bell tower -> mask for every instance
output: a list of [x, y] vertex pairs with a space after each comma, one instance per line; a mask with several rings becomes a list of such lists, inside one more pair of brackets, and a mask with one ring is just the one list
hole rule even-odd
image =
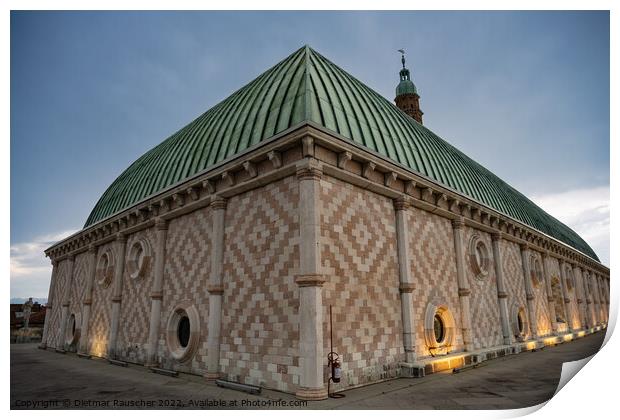
[[405, 66], [405, 51], [403, 49], [398, 50], [401, 54], [402, 68], [399, 73], [400, 77], [400, 81], [396, 88], [396, 96], [395, 100], [396, 106], [414, 119], [419, 123], [422, 124], [422, 119], [423, 113], [420, 107], [419, 102], [420, 96], [418, 95], [416, 87], [410, 78], [410, 71]]

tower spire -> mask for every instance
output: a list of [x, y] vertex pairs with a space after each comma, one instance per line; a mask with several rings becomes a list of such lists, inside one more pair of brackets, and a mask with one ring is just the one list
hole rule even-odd
[[402, 110], [422, 125], [422, 117], [423, 113], [420, 108], [419, 101], [419, 96], [416, 88], [410, 77], [410, 72], [405, 65], [405, 49], [399, 49], [398, 51], [401, 55], [402, 68], [399, 73], [400, 77], [400, 81], [396, 88], [396, 95], [395, 102], [398, 108]]

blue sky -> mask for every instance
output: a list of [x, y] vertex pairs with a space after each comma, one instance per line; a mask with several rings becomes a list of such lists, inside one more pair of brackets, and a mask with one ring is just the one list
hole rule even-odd
[[82, 227], [95, 202], [111, 182], [137, 157], [302, 45], [306, 43], [392, 101], [400, 67], [399, 47], [407, 50], [408, 65], [420, 93], [425, 125], [531, 198], [583, 236], [606, 264], [609, 260], [609, 13], [599, 12], [11, 12], [11, 297], [45, 297], [48, 291], [50, 264], [41, 254], [47, 245]]

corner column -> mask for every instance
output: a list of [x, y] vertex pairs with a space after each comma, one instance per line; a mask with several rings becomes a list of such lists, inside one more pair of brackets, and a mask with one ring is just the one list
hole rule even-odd
[[157, 350], [161, 319], [161, 310], [163, 294], [163, 283], [165, 259], [165, 253], [168, 222], [163, 219], [158, 219], [155, 224], [156, 232], [156, 241], [154, 282], [151, 294], [151, 307], [148, 342], [146, 367], [155, 367], [158, 365], [157, 358]]
[[568, 296], [566, 289], [565, 263], [563, 260], [560, 260], [559, 263], [561, 291], [564, 304], [564, 313], [566, 317], [566, 322], [569, 332], [573, 332], [572, 321], [572, 315], [570, 309], [570, 304], [571, 300]]
[[591, 308], [593, 316], [593, 326], [601, 324], [600, 300], [596, 274], [591, 271], [588, 271], [589, 285], [591, 300]]
[[112, 301], [112, 309], [111, 324], [108, 351], [108, 359], [117, 359], [118, 355], [117, 342], [120, 317], [120, 311], [122, 299], [123, 281], [123, 276], [125, 268], [125, 260], [127, 237], [125, 234], [117, 234], [118, 262], [115, 267], [113, 292]]
[[52, 271], [49, 290], [48, 295], [48, 300], [46, 306], [46, 311], [42, 336], [42, 341], [38, 348], [46, 349], [47, 345], [49, 330], [50, 314], [53, 308], [53, 302], [55, 291], [55, 286], [58, 269], [58, 263], [53, 259], [51, 260], [52, 266]]
[[96, 269], [96, 257], [97, 249], [94, 245], [90, 245], [88, 250], [89, 266], [88, 276], [86, 280], [86, 288], [83, 302], [82, 303], [82, 321], [79, 348], [78, 352], [82, 354], [88, 354], [88, 346], [89, 324], [92, 301], [92, 292]]
[[502, 236], [501, 232], [496, 232], [492, 234], [492, 245], [494, 265], [495, 270], [499, 305], [503, 339], [503, 343], [510, 346], [513, 342], [513, 336], [510, 325], [507, 300], [508, 294], [505, 285], [503, 274], [503, 268], [502, 255], [500, 249], [500, 241], [502, 240]]
[[415, 330], [413, 324], [414, 316], [413, 293], [415, 286], [411, 277], [411, 273], [409, 255], [409, 228], [407, 220], [407, 210], [411, 205], [410, 200], [405, 195], [394, 199], [394, 205], [396, 220], [396, 227], [398, 258], [399, 272], [399, 286], [401, 301], [401, 307], [403, 331], [403, 341], [405, 353], [405, 362], [412, 363], [416, 361], [415, 342]]
[[470, 292], [469, 284], [465, 275], [464, 262], [464, 253], [462, 239], [462, 230], [464, 225], [463, 218], [461, 217], [452, 221], [455, 252], [456, 256], [457, 276], [459, 300], [461, 309], [461, 323], [464, 346], [464, 351], [474, 351], [471, 328], [471, 315], [469, 298]]
[[64, 293], [62, 300], [61, 321], [60, 326], [59, 337], [56, 348], [64, 350], [66, 341], [65, 339], [65, 335], [67, 324], [69, 307], [70, 303], [71, 290], [73, 283], [73, 274], [74, 262], [75, 256], [71, 254], [68, 258], [68, 263], [69, 267], [68, 270], [69, 276]]
[[319, 163], [314, 158], [309, 158], [299, 164], [297, 168], [297, 178], [299, 182], [299, 216], [300, 234], [299, 251], [300, 259], [299, 274], [295, 278], [295, 282], [299, 287], [299, 343], [300, 385], [296, 393], [297, 398], [305, 400], [321, 400], [327, 398], [327, 392], [323, 378], [323, 328], [322, 315], [323, 311], [322, 294], [322, 286], [326, 279], [321, 269], [320, 245], [319, 241], [320, 233], [320, 180], [322, 176], [322, 169]]
[[224, 291], [222, 274], [223, 270], [224, 231], [226, 204], [226, 200], [220, 197], [214, 197], [210, 204], [212, 215], [212, 225], [211, 262], [211, 271], [207, 286], [207, 290], [209, 294], [208, 333], [207, 342], [207, 371], [204, 377], [209, 380], [213, 380], [220, 377], [220, 368], [219, 364], [220, 358], [221, 327], [222, 307], [222, 300]]
[[529, 322], [532, 339], [536, 339], [538, 338], [536, 313], [534, 301], [534, 294], [531, 279], [529, 257], [529, 248], [526, 243], [520, 245], [522, 259], [523, 279], [525, 288]]

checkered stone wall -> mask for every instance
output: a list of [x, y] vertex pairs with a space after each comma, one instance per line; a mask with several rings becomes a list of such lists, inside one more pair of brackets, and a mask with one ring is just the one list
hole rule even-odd
[[156, 243], [156, 237], [155, 228], [150, 228], [128, 236], [127, 241], [125, 262], [127, 267], [131, 247], [135, 240], [143, 239], [148, 242], [151, 250], [151, 258], [147, 270], [142, 277], [131, 279], [127, 268], [123, 272], [122, 297], [119, 319], [119, 327], [117, 341], [118, 359], [135, 363], [144, 364], [146, 360], [147, 344], [148, 340], [151, 300], [150, 296], [154, 278], [154, 266]]
[[[532, 283], [532, 288], [534, 295], [534, 306], [536, 315], [537, 335], [543, 337], [552, 334], [552, 329], [548, 304], [547, 291], [545, 283], [545, 280], [542, 275], [539, 280], [539, 284], [537, 286]], [[542, 266], [542, 255], [538, 252], [531, 250], [530, 254], [536, 257]], [[531, 281], [531, 277], [527, 281]]]
[[58, 262], [56, 279], [52, 293], [53, 295], [53, 305], [48, 322], [50, 323], [48, 329], [48, 340], [47, 345], [52, 348], [58, 348], [60, 341], [60, 325], [63, 300], [65, 291], [68, 286], [68, 280], [70, 273], [68, 273], [69, 263], [66, 259]]
[[[90, 260], [89, 262], [90, 257], [88, 251], [75, 256], [73, 281], [71, 286], [70, 301], [68, 316], [69, 318], [73, 313], [76, 318], [76, 323], [79, 322], [81, 323], [82, 317], [83, 302], [85, 295], [87, 281], [87, 277], [89, 272]], [[76, 324], [76, 328], [80, 328], [82, 324]]]
[[[162, 311], [158, 355], [162, 367], [173, 370], [202, 374], [206, 373], [208, 306], [209, 295], [207, 289], [211, 265], [212, 216], [210, 207], [206, 207], [170, 221], [167, 232], [163, 292]], [[200, 337], [198, 341], [198, 347], [193, 357], [185, 363], [179, 363], [170, 356], [170, 351], [166, 342], [166, 332], [168, 321], [175, 307], [183, 301], [194, 306], [198, 312], [200, 321]]]
[[[327, 280], [323, 287], [323, 332], [325, 361], [330, 350], [329, 305], [333, 306], [334, 351], [340, 354], [342, 373], [341, 387], [345, 388], [396, 376], [398, 372], [398, 363], [404, 360], [395, 224], [395, 213], [391, 199], [324, 175], [320, 183], [320, 231], [321, 257]], [[329, 378], [326, 371], [325, 382]]]
[[[525, 285], [523, 278], [522, 259], [519, 245], [505, 240], [501, 240], [500, 245], [500, 250], [502, 257], [504, 279], [506, 290], [508, 294], [508, 300], [509, 316], [512, 316], [513, 312], [512, 308], [515, 306], [523, 308], [525, 315], [530, 323], [527, 309]], [[509, 318], [509, 323], [512, 327], [514, 320]], [[518, 331], [512, 331], [515, 335]]]
[[[473, 345], [477, 349], [498, 346], [503, 344], [503, 334], [501, 328], [501, 324], [497, 288], [497, 283], [494, 265], [491, 237], [488, 233], [477, 230], [470, 227], [465, 227], [463, 233], [463, 237], [465, 253], [465, 268], [471, 292], [470, 297], [470, 303]], [[489, 258], [488, 271], [488, 275], [478, 279], [472, 267], [469, 251], [470, 239], [475, 235], [479, 236], [486, 246]]]
[[227, 379], [294, 393], [299, 383], [298, 342], [299, 338], [298, 317], [299, 300], [298, 287], [294, 282], [294, 277], [299, 271], [299, 221], [298, 217], [299, 185], [295, 176], [283, 179], [233, 197], [228, 202], [225, 217], [224, 262], [223, 273], [224, 291], [222, 309], [222, 333], [220, 353], [221, 369]]
[[424, 319], [427, 306], [431, 300], [436, 299], [446, 304], [451, 312], [455, 321], [455, 335], [453, 352], [462, 351], [463, 347], [460, 304], [458, 294], [458, 288], [453, 230], [450, 220], [416, 208], [411, 208], [407, 212], [409, 230], [410, 252], [412, 279], [416, 288], [413, 292], [414, 308], [414, 325], [416, 329], [416, 352], [419, 357], [431, 356], [424, 337]]
[[[113, 285], [111, 284], [106, 287], [100, 283], [95, 279], [93, 283], [93, 291], [88, 340], [88, 350], [89, 354], [101, 357], [106, 357], [108, 353], [109, 330], [110, 330], [112, 300]], [[98, 248], [96, 262], [99, 258], [107, 249], [111, 249], [115, 265], [118, 260], [118, 254], [117, 245], [114, 241]]]

